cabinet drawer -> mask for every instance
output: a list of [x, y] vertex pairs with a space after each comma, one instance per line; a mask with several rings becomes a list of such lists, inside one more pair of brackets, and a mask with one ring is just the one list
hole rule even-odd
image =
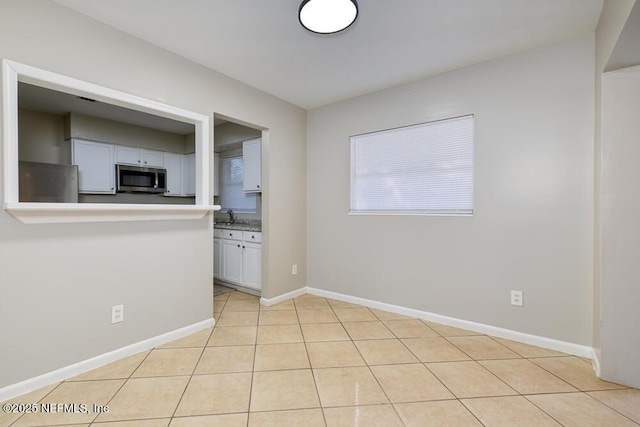
[[222, 232], [222, 238], [230, 240], [242, 240], [242, 231], [234, 230], [228, 230], [224, 229], [226, 230], [221, 230]]
[[222, 230], [214, 228], [213, 237], [216, 238], [221, 238], [222, 236]]
[[262, 233], [260, 232], [256, 232], [244, 231], [243, 234], [243, 240], [246, 242], [250, 242], [261, 243], [262, 239]]

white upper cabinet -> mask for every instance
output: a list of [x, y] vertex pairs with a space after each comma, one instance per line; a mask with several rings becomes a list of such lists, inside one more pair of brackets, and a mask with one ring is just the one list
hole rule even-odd
[[191, 153], [183, 156], [182, 159], [182, 191], [183, 195], [193, 196], [196, 192], [195, 171], [195, 153]]
[[82, 140], [78, 139], [72, 139], [72, 163], [78, 166], [79, 178], [78, 176], [79, 193], [104, 194], [115, 194], [115, 145]]
[[141, 150], [137, 148], [124, 146], [116, 146], [116, 163], [122, 164], [133, 165], [141, 165]]
[[116, 146], [116, 163], [123, 164], [147, 167], [164, 167], [164, 153], [160, 151], [142, 149], [133, 147], [123, 146]]
[[262, 192], [261, 175], [261, 138], [257, 139], [249, 140], [243, 142], [243, 153], [244, 175], [243, 188], [245, 192]]
[[165, 195], [178, 196], [182, 194], [182, 159], [183, 155], [171, 153], [164, 153], [164, 159], [165, 163], [164, 166], [167, 172], [167, 190]]
[[191, 196], [195, 195], [196, 189], [195, 153], [185, 155], [172, 153], [164, 153], [164, 167], [167, 172], [167, 190], [164, 195], [171, 196]]
[[142, 165], [148, 167], [153, 167], [164, 168], [164, 152], [152, 150], [142, 149]]

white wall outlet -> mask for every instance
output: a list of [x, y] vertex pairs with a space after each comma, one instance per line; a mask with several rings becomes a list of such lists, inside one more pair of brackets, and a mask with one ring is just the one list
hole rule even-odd
[[292, 266], [291, 273], [293, 275], [297, 275], [297, 264], [293, 264]]
[[511, 304], [515, 306], [519, 306], [522, 307], [523, 305], [523, 292], [521, 291], [511, 290]]
[[111, 324], [113, 324], [118, 323], [123, 321], [124, 310], [124, 306], [122, 305], [116, 305], [118, 306], [113, 306], [111, 312]]

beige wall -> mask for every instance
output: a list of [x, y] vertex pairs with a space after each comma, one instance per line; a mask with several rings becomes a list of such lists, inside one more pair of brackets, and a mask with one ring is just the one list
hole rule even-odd
[[[214, 127], [214, 141], [215, 151], [218, 152], [225, 149], [225, 146], [237, 144], [241, 143], [243, 141], [261, 137], [261, 131], [256, 129], [251, 128], [235, 123], [227, 122]], [[242, 147], [240, 145], [237, 147], [234, 148]]]
[[[591, 344], [593, 216], [594, 38], [592, 34], [455, 71], [419, 82], [359, 97], [310, 111], [307, 124], [308, 211], [308, 286], [585, 345]], [[399, 216], [349, 216], [349, 136], [466, 114], [475, 114], [475, 212], [474, 217]], [[524, 290], [524, 307], [520, 308], [509, 304], [510, 290]]]
[[[0, 388], [211, 317], [212, 309], [212, 228], [210, 215], [201, 220], [42, 225], [26, 225], [0, 210], [0, 317], [3, 333], [0, 355]], [[290, 276], [290, 266], [293, 261], [304, 264], [304, 257], [295, 257], [305, 245], [305, 111], [78, 14], [48, 0], [28, 1], [10, 0], [0, 3], [0, 57], [20, 62], [213, 117], [217, 113], [269, 128], [270, 137], [264, 147], [265, 162], [263, 204], [278, 215], [263, 216], [264, 238], [264, 296], [271, 297], [296, 289], [304, 284], [304, 275]], [[125, 321], [114, 326], [109, 324], [111, 305], [125, 304]]]
[[640, 290], [637, 283], [640, 272], [640, 197], [637, 184], [640, 180], [640, 171], [638, 167], [640, 124], [637, 117], [640, 113], [640, 67], [607, 73], [603, 77], [602, 126], [602, 248], [601, 269], [602, 287], [601, 314], [602, 318], [601, 333], [601, 374], [603, 379], [640, 388], [640, 371], [638, 364], [640, 357], [640, 342], [637, 337], [640, 326]]
[[186, 135], [177, 134], [105, 119], [71, 112], [66, 118], [65, 138], [76, 138], [113, 144], [182, 154], [189, 153], [194, 151], [185, 152]]
[[70, 164], [70, 149], [67, 142], [64, 139], [64, 118], [61, 116], [28, 110], [20, 109], [18, 119], [19, 131], [19, 160], [48, 163]]
[[602, 74], [619, 38], [636, 0], [605, 0], [596, 31], [595, 72], [595, 148], [594, 162], [595, 166], [594, 195], [594, 273], [593, 314], [593, 331], [592, 344], [597, 358], [600, 359], [601, 351], [601, 318], [602, 256], [602, 126]]

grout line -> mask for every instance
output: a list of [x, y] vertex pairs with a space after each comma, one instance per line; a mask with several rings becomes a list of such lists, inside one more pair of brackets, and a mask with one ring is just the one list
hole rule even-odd
[[326, 427], [327, 422], [323, 404], [322, 403], [318, 388], [315, 372], [313, 366], [311, 362], [306, 340], [305, 339], [298, 313], [298, 309], [294, 298], [293, 300], [294, 308], [296, 312], [296, 316], [298, 319], [298, 323], [303, 341], [303, 343], [309, 364], [309, 368], [313, 379], [319, 406], [323, 417], [323, 421]]

